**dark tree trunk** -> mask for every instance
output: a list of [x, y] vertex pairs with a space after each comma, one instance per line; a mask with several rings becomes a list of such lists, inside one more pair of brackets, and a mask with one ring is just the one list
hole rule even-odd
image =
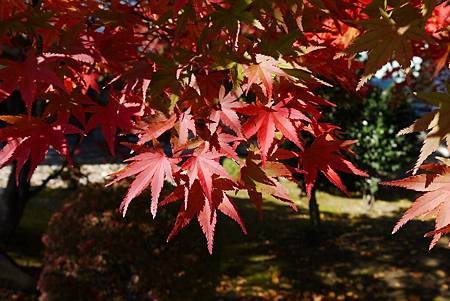
[[320, 215], [319, 204], [318, 206], [316, 195], [316, 190], [314, 187], [311, 193], [311, 198], [309, 202], [309, 208], [310, 222], [313, 227], [316, 227], [320, 225], [321, 224]]
[[[21, 270], [19, 266], [6, 254], [3, 248], [7, 248], [9, 241], [19, 224], [23, 214], [26, 205], [30, 197], [30, 183], [27, 178], [29, 170], [29, 165], [27, 162], [23, 167], [18, 177], [19, 183], [16, 182], [16, 164], [12, 164], [11, 172], [9, 176], [7, 185], [0, 198], [0, 283], [18, 290], [35, 290], [35, 280]], [[0, 114], [13, 115], [25, 114], [26, 110], [19, 91], [14, 91], [9, 97], [0, 104]], [[22, 61], [26, 59], [22, 51], [17, 48], [9, 48], [4, 46], [0, 48], [0, 57], [10, 59], [16, 61]], [[26, 38], [22, 43], [27, 43]], [[35, 0], [32, 4], [38, 4]], [[4, 126], [3, 121], [0, 126]]]
[[[17, 186], [15, 170], [15, 164], [13, 164], [7, 185], [0, 200], [0, 244], [6, 246], [9, 240], [14, 233], [20, 222], [26, 205], [30, 197], [30, 183], [27, 178], [27, 174], [29, 170], [27, 163], [19, 174], [19, 183]], [[25, 291], [31, 291], [35, 289], [35, 283], [34, 279], [21, 270], [21, 269], [4, 251], [0, 249], [0, 283], [13, 289]]]
[[0, 243], [7, 243], [9, 239], [19, 224], [25, 208], [30, 196], [30, 183], [27, 178], [27, 174], [29, 170], [27, 163], [19, 174], [19, 185], [16, 181], [15, 164], [13, 164], [6, 188], [0, 200]]

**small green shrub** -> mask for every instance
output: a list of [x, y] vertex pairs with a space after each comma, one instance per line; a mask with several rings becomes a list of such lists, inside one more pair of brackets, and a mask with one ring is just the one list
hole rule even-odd
[[397, 136], [398, 132], [412, 123], [417, 117], [409, 101], [398, 100], [404, 96], [390, 89], [382, 91], [376, 88], [371, 88], [364, 99], [358, 99], [356, 95], [351, 95], [342, 90], [330, 90], [325, 92], [330, 98], [339, 100], [338, 106], [332, 109], [328, 114], [328, 118], [341, 127], [345, 138], [358, 140], [353, 149], [358, 156], [350, 159], [361, 168], [369, 173], [371, 177], [366, 179], [351, 178], [350, 182], [354, 183], [353, 188], [373, 196], [377, 191], [379, 179], [386, 180], [393, 179], [405, 172], [408, 167], [414, 162], [420, 148], [417, 137], [413, 135]]

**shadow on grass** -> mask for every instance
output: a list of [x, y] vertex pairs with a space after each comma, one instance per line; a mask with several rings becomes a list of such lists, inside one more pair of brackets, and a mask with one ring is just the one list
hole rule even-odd
[[217, 251], [221, 256], [220, 265], [221, 275], [217, 291], [222, 300], [276, 300], [323, 299], [401, 300], [412, 299], [431, 300], [438, 297], [446, 299], [450, 297], [450, 278], [448, 274], [450, 264], [448, 260], [449, 250], [441, 244], [431, 251], [427, 251], [428, 241], [420, 237], [432, 226], [428, 223], [414, 222], [397, 235], [392, 236], [390, 232], [397, 218], [385, 217], [372, 218], [367, 216], [351, 217], [342, 214], [325, 214], [320, 229], [312, 229], [306, 216], [292, 214], [288, 209], [272, 203], [268, 203], [264, 212], [264, 221], [255, 223], [257, 216], [249, 206], [242, 207], [242, 214], [247, 222], [249, 230], [249, 236], [244, 239], [232, 225], [219, 225]]
[[[270, 201], [265, 203], [262, 221], [248, 199], [237, 199], [241, 214], [248, 228], [248, 236], [243, 236], [238, 226], [222, 215], [218, 222], [213, 256], [207, 255], [205, 243], [198, 225], [194, 222], [167, 246], [164, 241], [169, 228], [156, 229], [150, 241], [142, 241], [142, 250], [134, 253], [139, 254], [139, 258], [131, 258], [127, 266], [117, 267], [122, 272], [130, 269], [128, 265], [132, 262], [148, 264], [148, 275], [164, 269], [174, 270], [170, 283], [158, 283], [158, 287], [170, 286], [171, 295], [167, 300], [340, 300], [348, 299], [377, 300], [449, 300], [450, 272], [449, 250], [442, 242], [431, 251], [427, 251], [428, 241], [421, 236], [433, 226], [428, 222], [413, 222], [393, 237], [390, 232], [398, 217], [353, 215], [330, 213], [323, 214], [323, 222], [320, 228], [311, 228], [305, 208], [295, 213], [282, 204]], [[26, 266], [27, 257], [36, 262], [27, 266], [36, 275], [41, 265], [42, 247], [40, 237], [50, 214], [49, 207], [42, 201], [43, 206], [31, 205], [12, 245], [12, 255], [26, 261], [19, 261]], [[109, 191], [108, 198], [111, 209], [119, 204], [124, 191], [113, 194]], [[170, 256], [155, 257], [155, 245]], [[166, 213], [158, 213], [162, 219], [173, 216], [172, 207]], [[140, 210], [133, 206], [130, 209], [130, 219]], [[157, 224], [149, 216], [142, 221], [150, 225]], [[21, 296], [22, 300], [36, 300], [36, 296]], [[197, 258], [193, 260], [185, 260], [186, 256]]]

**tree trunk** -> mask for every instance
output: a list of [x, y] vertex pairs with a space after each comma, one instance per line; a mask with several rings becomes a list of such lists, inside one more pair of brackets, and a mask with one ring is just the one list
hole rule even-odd
[[[0, 244], [6, 246], [9, 240], [14, 233], [20, 222], [27, 202], [30, 196], [30, 183], [27, 178], [29, 167], [26, 163], [19, 175], [19, 184], [16, 183], [15, 164], [13, 164], [7, 185], [0, 200]], [[24, 272], [21, 269], [4, 251], [0, 250], [0, 283], [13, 289], [25, 291], [31, 291], [35, 289], [35, 280]]]
[[320, 213], [319, 206], [317, 202], [316, 194], [316, 190], [314, 187], [311, 193], [311, 198], [309, 202], [309, 208], [310, 222], [313, 227], [315, 227], [319, 226], [321, 222], [320, 217]]
[[[16, 163], [12, 164], [11, 172], [9, 176], [7, 185], [0, 198], [0, 284], [7, 286], [13, 289], [25, 291], [35, 290], [35, 280], [24, 272], [6, 253], [2, 248], [7, 248], [8, 243], [19, 224], [23, 214], [26, 205], [30, 197], [30, 183], [27, 178], [29, 170], [29, 164], [27, 161], [24, 165], [18, 177], [19, 183], [16, 183]], [[9, 97], [0, 104], [0, 114], [13, 115], [25, 114], [26, 110], [21, 96], [18, 91], [14, 91]], [[20, 51], [15, 52], [14, 49], [9, 49], [4, 47], [0, 47], [0, 56], [19, 61], [26, 58], [22, 57]]]
[[28, 202], [30, 194], [30, 183], [27, 178], [27, 176], [29, 169], [27, 162], [19, 174], [19, 184], [16, 183], [15, 163], [13, 164], [6, 188], [3, 193], [2, 197], [0, 200], [0, 243], [7, 243], [9, 239], [19, 224], [21, 219], [27, 202]]
[[[19, 183], [16, 183], [16, 165], [14, 161], [11, 167], [11, 172], [9, 176], [6, 189], [4, 190], [0, 199], [0, 243], [5, 245], [19, 224], [21, 218], [26, 204], [29, 198], [30, 184], [27, 178], [27, 175], [29, 171], [29, 162], [25, 163], [18, 177]], [[0, 106], [0, 114], [15, 115], [24, 114], [26, 111], [22, 98], [19, 92], [15, 90]], [[13, 52], [12, 58], [18, 60], [21, 58], [15, 57]], [[8, 54], [3, 51], [2, 55]]]

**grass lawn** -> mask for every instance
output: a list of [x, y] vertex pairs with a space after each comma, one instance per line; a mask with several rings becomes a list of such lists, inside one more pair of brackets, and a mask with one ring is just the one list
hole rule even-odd
[[[428, 241], [421, 235], [433, 227], [430, 222], [413, 222], [393, 237], [390, 232], [401, 211], [410, 205], [410, 201], [403, 199], [384, 201], [379, 199], [370, 210], [364, 200], [346, 198], [318, 191], [318, 200], [322, 215], [322, 225], [318, 228], [311, 228], [309, 224], [306, 199], [300, 196], [299, 189], [287, 181], [286, 185], [301, 209], [296, 214], [286, 205], [271, 199], [266, 199], [262, 221], [244, 194], [238, 194], [238, 205], [249, 232], [247, 236], [242, 235], [238, 226], [222, 216], [218, 223], [214, 254], [201, 264], [214, 266], [215, 274], [213, 278], [203, 279], [212, 283], [213, 289], [207, 300], [374, 300], [450, 300], [450, 268], [448, 240], [443, 240], [431, 251], [427, 251]], [[37, 277], [42, 263], [42, 245], [40, 238], [53, 211], [58, 207], [58, 201], [69, 192], [61, 190], [47, 190], [30, 203], [15, 238], [12, 242], [9, 254], [31, 273]], [[38, 296], [22, 294], [0, 289], [0, 300], [37, 300]], [[190, 291], [182, 292], [186, 300], [191, 300]], [[183, 232], [175, 240], [190, 239]], [[205, 244], [200, 234], [195, 236], [199, 244]], [[199, 233], [198, 225], [194, 224], [189, 227]], [[188, 274], [198, 267], [185, 267]]]

